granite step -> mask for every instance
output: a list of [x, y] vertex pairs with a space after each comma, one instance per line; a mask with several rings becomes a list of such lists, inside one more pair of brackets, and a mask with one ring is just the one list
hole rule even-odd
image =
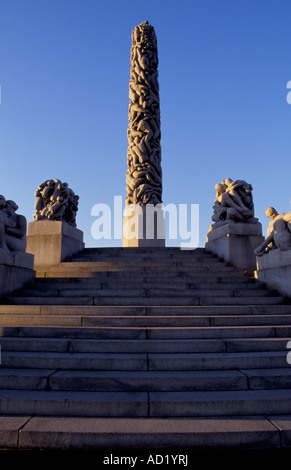
[[16, 368], [10, 369], [2, 366], [0, 369], [0, 389], [8, 389], [15, 390], [19, 389], [24, 390], [47, 390], [49, 381], [49, 376], [55, 372], [55, 370], [51, 370], [46, 368], [42, 369], [30, 368], [22, 368], [18, 369]]
[[2, 389], [0, 392], [0, 413], [7, 415], [17, 415], [54, 416], [62, 416], [121, 417], [133, 417], [148, 416], [148, 392], [102, 392], [68, 391], [50, 391], [20, 390]]
[[88, 298], [115, 297], [121, 298], [128, 297], [159, 297], [183, 298], [188, 297], [242, 297], [268, 297], [272, 295], [272, 292], [265, 289], [233, 288], [228, 288], [224, 286], [220, 288], [202, 289], [204, 288], [177, 288], [177, 286], [170, 288], [156, 288], [146, 287], [134, 289], [132, 285], [124, 288], [104, 287], [100, 288], [70, 287], [66, 288], [63, 285], [61, 289], [53, 288], [40, 289], [36, 288], [26, 288], [16, 292], [12, 295], [15, 297], [70, 297]]
[[104, 256], [111, 257], [115, 259], [119, 257], [137, 257], [141, 256], [152, 257], [171, 257], [169, 258], [180, 256], [187, 258], [195, 256], [208, 258], [212, 258], [215, 256], [209, 252], [206, 252], [204, 248], [200, 247], [184, 250], [179, 247], [159, 247], [158, 249], [154, 247], [87, 247], [72, 256], [71, 255], [70, 259], [79, 258], [77, 257], [86, 255], [93, 256], [98, 256], [96, 257]]
[[197, 339], [153, 340], [142, 340], [127, 339], [119, 340], [83, 339], [44, 338], [24, 337], [0, 337], [0, 343], [1, 351], [60, 352], [83, 353], [81, 352], [96, 353], [149, 353], [153, 352], [158, 353], [198, 353], [229, 352], [279, 351], [285, 351], [290, 338], [281, 338], [227, 339]]
[[[103, 391], [168, 391], [225, 390], [245, 390], [249, 389], [253, 390], [276, 389], [291, 389], [291, 371], [289, 367], [282, 369], [263, 369], [229, 370], [175, 371], [113, 372], [85, 371], [59, 371], [46, 374], [48, 386], [51, 390], [80, 390]], [[1, 384], [8, 384], [2, 378], [4, 374], [2, 371], [1, 378]], [[13, 368], [6, 375], [13, 374]]]
[[80, 305], [78, 306], [103, 305], [146, 306], [192, 306], [199, 305], [203, 306], [226, 305], [277, 305], [285, 303], [285, 298], [281, 296], [274, 296], [270, 295], [264, 296], [228, 296], [197, 296], [193, 290], [193, 295], [177, 297], [162, 297], [157, 295], [156, 297], [146, 297], [136, 296], [130, 297], [126, 295], [121, 297], [113, 295], [92, 297], [81, 296], [33, 296], [29, 297], [20, 295], [16, 296], [7, 296], [4, 304], [25, 305]]
[[291, 325], [291, 315], [243, 315], [214, 317], [205, 315], [203, 316], [194, 315], [166, 316], [151, 316], [145, 315], [135, 316], [129, 315], [123, 316], [99, 315], [97, 316], [92, 313], [88, 315], [84, 312], [80, 311], [79, 313], [62, 315], [52, 314], [10, 314], [0, 314], [0, 325], [17, 325], [21, 326], [25, 325], [62, 326], [80, 326], [100, 328], [153, 328], [162, 327], [170, 329], [176, 328], [195, 327], [199, 328], [206, 327], [212, 328], [221, 326], [228, 327], [243, 326], [241, 327], [268, 326], [276, 327], [276, 325], [287, 326]]
[[251, 282], [262, 283], [260, 281], [255, 280], [236, 271], [232, 270], [225, 272], [223, 268], [219, 270], [202, 271], [200, 270], [188, 270], [186, 271], [181, 268], [173, 270], [168, 269], [157, 271], [151, 271], [147, 269], [132, 271], [104, 270], [94, 271], [89, 271], [84, 268], [79, 272], [71, 266], [73, 270], [71, 276], [69, 270], [69, 265], [65, 270], [62, 265], [58, 268], [52, 267], [37, 273], [36, 281], [49, 282], [51, 279], [60, 281], [73, 282], [72, 280], [93, 279], [117, 280], [141, 280], [154, 281], [158, 279], [163, 280], [169, 280], [178, 279], [198, 281], [202, 279], [206, 280], [222, 282], [226, 280], [233, 281], [231, 280], [240, 279], [240, 282]]
[[225, 370], [232, 369], [253, 368], [257, 369], [262, 368], [290, 368], [286, 358], [286, 351], [262, 351], [257, 352], [220, 353], [184, 353], [176, 354], [150, 353], [148, 356], [148, 370], [205, 370], [209, 369], [214, 370]]
[[144, 254], [137, 255], [131, 254], [117, 256], [103, 255], [104, 254], [96, 255], [88, 253], [81, 253], [72, 256], [69, 260], [69, 262], [76, 262], [117, 263], [125, 262], [130, 263], [134, 262], [139, 263], [150, 263], [154, 264], [169, 263], [180, 263], [182, 262], [187, 264], [193, 263], [194, 265], [198, 263], [205, 264], [218, 264], [226, 266], [228, 265], [225, 262], [215, 257], [210, 255], [206, 256], [200, 254], [187, 256], [188, 255], [182, 252], [177, 254], [169, 255], [154, 254], [154, 253], [148, 255]]
[[59, 371], [49, 377], [50, 388], [58, 390], [65, 389], [73, 390], [78, 389], [104, 390], [120, 390], [124, 389], [135, 390], [145, 390], [149, 391], [158, 389], [166, 391], [169, 390], [234, 390], [249, 389], [291, 388], [291, 373], [290, 368], [284, 369], [267, 369], [234, 371], [222, 370], [200, 371], [175, 372], [171, 371], [123, 372], [116, 372], [112, 373], [108, 372], [84, 371]]
[[247, 377], [248, 381], [248, 387], [253, 390], [257, 389], [266, 390], [285, 388], [291, 389], [291, 369], [289, 363], [289, 368], [262, 369], [246, 369], [239, 371]]
[[11, 351], [4, 351], [1, 355], [1, 366], [5, 368], [13, 368], [18, 369], [23, 368], [29, 369], [33, 368], [38, 369], [61, 369], [100, 370], [147, 370], [147, 355], [140, 353], [82, 353], [43, 352]]
[[291, 407], [291, 390], [253, 390], [231, 391], [215, 391], [160, 392], [150, 392], [150, 417], [198, 417], [207, 416], [211, 417], [218, 416], [238, 416], [249, 415], [254, 416], [276, 414], [289, 414]]
[[100, 353], [73, 353], [53, 352], [3, 351], [1, 355], [1, 365], [5, 368], [35, 368], [42, 369], [47, 368], [51, 369], [90, 370], [143, 370], [158, 371], [169, 370], [174, 371], [213, 370], [275, 368], [291, 368], [287, 361], [287, 355], [286, 351], [271, 351], [224, 353], [147, 353]]
[[26, 305], [4, 304], [0, 306], [0, 314], [11, 315], [16, 315], [20, 314], [25, 315], [51, 315], [64, 316], [68, 315], [97, 316], [166, 316], [209, 316], [217, 318], [222, 317], [260, 315], [271, 315], [276, 316], [287, 315], [291, 315], [291, 305], [283, 304], [272, 304], [268, 305], [262, 304], [227, 305], [191, 306], [183, 306], [179, 305], [173, 306], [168, 305], [160, 306], [150, 306], [146, 305], [142, 306], [134, 305], [109, 305], [91, 306], [83, 305], [77, 306], [69, 305]]
[[196, 271], [208, 271], [213, 270], [217, 272], [221, 271], [222, 269], [226, 272], [231, 272], [235, 269], [232, 266], [222, 263], [218, 259], [212, 258], [206, 261], [183, 259], [149, 259], [151, 260], [134, 258], [131, 260], [120, 260], [116, 259], [112, 260], [95, 260], [77, 260], [66, 262], [62, 262], [60, 267], [64, 269], [69, 268], [75, 269], [77, 268], [82, 269], [86, 267], [90, 270], [104, 271], [128, 270], [128, 271], [145, 269], [152, 271], [163, 269], [163, 270], [168, 269], [176, 270], [178, 269]]
[[[210, 450], [219, 450], [221, 455], [221, 449], [232, 450], [259, 449], [260, 454], [255, 454], [261, 459], [263, 454], [266, 458], [266, 450], [271, 449], [276, 452], [281, 446], [290, 446], [291, 420], [291, 415], [257, 416], [222, 417], [178, 418], [103, 418], [14, 416], [0, 417], [0, 446], [8, 448], [31, 449], [81, 450], [88, 449], [101, 451], [107, 448], [110, 441], [110, 447], [118, 452], [123, 452], [129, 449], [135, 449], [135, 453], [141, 448], [146, 452], [151, 448], [154, 453], [162, 453], [160, 449], [177, 449], [181, 454], [188, 455], [190, 449], [195, 454], [191, 455], [192, 462], [196, 462], [197, 452], [203, 450], [207, 452], [202, 454], [204, 461], [209, 461], [206, 457]], [[249, 464], [250, 452], [239, 453], [240, 462]], [[183, 466], [191, 465], [190, 460], [184, 462]]]
[[1, 336], [44, 338], [94, 339], [113, 340], [119, 339], [136, 340], [164, 340], [219, 339], [226, 339], [284, 338], [291, 336], [291, 325], [249, 326], [237, 326], [225, 327], [221, 326], [203, 327], [177, 327], [173, 328], [161, 327], [152, 328], [140, 327], [132, 327], [128, 328], [116, 327], [103, 327], [73, 326], [56, 326], [48, 325], [37, 326], [33, 323], [26, 325], [22, 325], [20, 320], [18, 325], [13, 324], [1, 326], [0, 332]]
[[222, 271], [229, 274], [235, 272], [231, 266], [222, 266], [218, 263], [214, 265], [198, 263], [195, 266], [193, 263], [177, 262], [168, 262], [152, 264], [151, 262], [144, 262], [138, 263], [134, 262], [130, 263], [125, 261], [115, 262], [96, 262], [76, 261], [74, 262], [62, 262], [59, 267], [48, 267], [38, 271], [37, 277], [61, 277], [65, 276], [74, 277], [90, 277], [90, 273], [93, 274], [103, 272], [125, 272], [127, 277], [128, 273], [153, 273], [155, 276], [159, 273], [167, 272], [167, 276], [171, 273], [176, 276], [177, 272], [188, 273], [205, 273], [211, 272], [219, 276]]
[[[45, 390], [62, 391], [66, 390], [85, 391], [152, 391], [207, 390], [239, 390], [248, 388], [248, 383], [246, 374], [235, 371], [187, 371], [186, 373], [182, 371], [163, 371], [159, 372], [153, 371], [96, 371], [64, 370], [64, 371], [44, 369], [18, 369], [0, 368], [0, 389]], [[285, 374], [286, 383], [290, 377]], [[284, 388], [284, 383], [281, 379], [281, 388]]]
[[[291, 371], [289, 367], [284, 369], [263, 369], [255, 370], [251, 369], [239, 371], [229, 370], [189, 371], [157, 371], [131, 372], [67, 371], [58, 371], [52, 374], [47, 374], [48, 387], [52, 390], [80, 390], [103, 391], [186, 391], [209, 390], [213, 391], [217, 390], [272, 389], [291, 389]], [[13, 369], [9, 373], [13, 373]]]
[[223, 269], [218, 272], [186, 272], [182, 270], [178, 270], [170, 272], [166, 270], [156, 273], [158, 272], [143, 271], [131, 273], [131, 272], [126, 273], [117, 271], [103, 271], [97, 272], [93, 275], [84, 276], [64, 277], [54, 276], [56, 277], [38, 277], [32, 282], [37, 285], [67, 283], [80, 283], [84, 285], [93, 283], [104, 282], [122, 282], [126, 283], [137, 282], [175, 282], [208, 282], [212, 283], [237, 282], [244, 284], [254, 284], [258, 286], [265, 284], [255, 279], [241, 274], [235, 271], [225, 273]]
[[38, 279], [34, 282], [17, 292], [28, 291], [36, 292], [39, 291], [49, 291], [60, 292], [67, 290], [73, 291], [82, 289], [89, 290], [108, 290], [153, 289], [173, 289], [185, 292], [187, 290], [207, 290], [211, 291], [216, 290], [241, 290], [245, 289], [253, 291], [255, 290], [266, 291], [266, 287], [262, 283], [246, 282], [231, 280], [222, 281], [215, 279], [211, 282], [202, 281], [198, 278], [195, 282], [191, 279], [172, 278], [163, 280], [157, 279], [152, 280], [144, 279], [139, 280], [135, 279], [117, 280], [106, 277], [101, 279], [93, 277], [94, 278], [82, 278], [75, 282], [69, 278], [55, 279], [50, 280], [50, 278], [43, 280]]
[[135, 261], [145, 260], [152, 261], [175, 261], [180, 260], [198, 262], [218, 262], [226, 264], [223, 261], [211, 254], [200, 251], [192, 250], [185, 250], [169, 251], [165, 250], [148, 252], [142, 251], [131, 251], [126, 250], [118, 252], [102, 251], [97, 252], [97, 251], [85, 249], [84, 250], [73, 255], [69, 259], [70, 262], [82, 260], [91, 261], [117, 261], [121, 260], [130, 261], [134, 260]]
[[20, 415], [78, 417], [160, 417], [198, 417], [255, 416], [277, 414], [289, 414], [291, 405], [291, 390], [241, 390], [213, 391], [127, 392], [70, 391], [46, 391], [1, 389], [0, 394], [0, 413], [7, 415]]

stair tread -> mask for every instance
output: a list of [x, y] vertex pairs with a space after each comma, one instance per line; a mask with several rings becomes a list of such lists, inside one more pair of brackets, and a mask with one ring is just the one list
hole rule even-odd
[[[82, 448], [83, 446], [90, 449], [102, 448], [108, 446], [108, 439], [110, 435], [110, 444], [112, 449], [141, 448], [148, 449], [171, 448], [190, 449], [197, 450], [197, 448], [232, 448], [235, 444], [237, 448], [251, 447], [254, 441], [258, 448], [276, 448], [280, 446], [280, 432], [277, 423], [284, 424], [285, 434], [291, 431], [291, 417], [287, 416], [272, 417], [272, 421], [262, 416], [256, 417], [217, 417], [210, 419], [208, 417], [180, 419], [142, 418], [137, 419], [64, 417], [9, 417], [0, 419], [0, 431], [7, 436], [8, 429], [12, 435], [10, 439], [11, 443], [18, 443], [19, 448], [31, 448], [38, 449], [49, 445], [61, 449]], [[18, 432], [20, 428], [21, 432], [18, 441]]]

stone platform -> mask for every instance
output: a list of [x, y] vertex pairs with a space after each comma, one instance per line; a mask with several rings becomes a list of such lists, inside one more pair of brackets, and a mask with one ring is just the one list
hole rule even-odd
[[208, 232], [205, 247], [207, 251], [221, 258], [235, 267], [239, 269], [249, 270], [253, 271], [256, 267], [256, 257], [254, 253], [255, 248], [261, 244], [264, 239], [262, 235], [262, 228], [261, 223], [242, 223], [229, 221], [216, 226]]
[[276, 449], [291, 448], [291, 366], [287, 361], [287, 346], [291, 336], [291, 305], [289, 299], [269, 290], [261, 282], [246, 276], [202, 249], [184, 251], [174, 248], [106, 248], [100, 249], [86, 249], [58, 267], [50, 267], [24, 288], [2, 299], [0, 307], [0, 342], [2, 354], [0, 372], [0, 448], [21, 449], [162, 449]]
[[15, 252], [7, 253], [2, 250], [0, 252], [0, 296], [2, 295], [11, 293], [15, 290], [21, 288], [25, 284], [29, 282], [35, 278], [34, 264], [34, 259], [33, 255], [27, 253], [21, 252]]
[[274, 249], [260, 257], [257, 257], [257, 268], [255, 272], [255, 277], [261, 281], [266, 283], [269, 287], [273, 289], [277, 289], [281, 294], [291, 297], [291, 249], [285, 250], [278, 249]]

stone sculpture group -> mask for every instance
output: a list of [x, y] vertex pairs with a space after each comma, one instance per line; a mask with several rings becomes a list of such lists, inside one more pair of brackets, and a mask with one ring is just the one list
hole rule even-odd
[[0, 249], [3, 253], [10, 254], [14, 252], [24, 252], [26, 247], [26, 234], [27, 226], [26, 219], [23, 215], [15, 214], [18, 209], [18, 205], [14, 201], [10, 200], [6, 200], [4, 196], [0, 194]]
[[148, 204], [160, 204], [162, 200], [162, 181], [160, 135], [160, 107], [159, 98], [157, 41], [154, 28], [146, 21], [136, 27], [132, 33], [131, 64], [129, 91], [129, 119], [127, 165], [126, 181], [127, 187], [126, 205], [137, 204], [141, 205]]
[[47, 219], [67, 222], [69, 225], [76, 226], [76, 214], [78, 209], [79, 197], [69, 188], [67, 183], [63, 183], [57, 178], [44, 181], [41, 185], [39, 185], [35, 193], [36, 198], [35, 207], [36, 212], [33, 216], [34, 221], [37, 221]]
[[215, 223], [210, 228], [214, 228], [230, 220], [237, 222], [257, 223], [258, 219], [254, 217], [254, 206], [252, 192], [252, 185], [243, 180], [234, 180], [227, 178], [220, 183], [215, 185], [216, 193], [216, 197], [214, 201], [212, 221]]
[[[214, 202], [212, 220], [214, 222], [209, 228], [209, 232], [216, 228], [229, 222], [253, 224], [257, 223], [258, 219], [254, 215], [254, 207], [252, 191], [252, 185], [243, 180], [234, 180], [227, 178], [220, 183], [215, 185], [216, 195]], [[271, 220], [268, 227], [267, 236], [262, 243], [257, 246], [254, 251], [255, 255], [260, 257], [272, 250], [277, 249], [285, 250], [291, 248], [291, 212], [279, 213], [272, 207], [268, 207], [265, 213]]]

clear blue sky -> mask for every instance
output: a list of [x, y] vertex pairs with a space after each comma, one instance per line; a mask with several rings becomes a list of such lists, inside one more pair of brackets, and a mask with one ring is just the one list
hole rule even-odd
[[287, 83], [291, 78], [291, 0], [148, 0], [144, 2], [124, 0], [0, 0], [0, 74], [1, 94], [0, 117], [0, 155], [1, 161], [0, 194], [19, 203], [19, 210], [31, 223], [34, 210], [34, 191], [45, 179], [58, 178], [66, 182], [81, 197], [77, 218], [78, 228], [83, 229], [86, 246], [110, 244], [91, 238], [91, 226], [95, 218], [90, 215], [93, 204], [104, 203], [112, 207], [115, 194], [125, 197], [125, 177], [126, 167], [131, 31], [138, 24], [147, 19], [155, 28], [158, 41], [162, 137], [163, 203], [200, 204], [200, 246], [204, 245], [212, 214], [212, 204], [215, 197], [215, 184], [226, 178], [243, 179], [252, 184], [256, 215], [262, 223], [265, 235], [268, 222], [264, 210], [272, 204], [280, 213], [291, 210], [290, 158], [291, 148], [291, 105], [287, 103]]

